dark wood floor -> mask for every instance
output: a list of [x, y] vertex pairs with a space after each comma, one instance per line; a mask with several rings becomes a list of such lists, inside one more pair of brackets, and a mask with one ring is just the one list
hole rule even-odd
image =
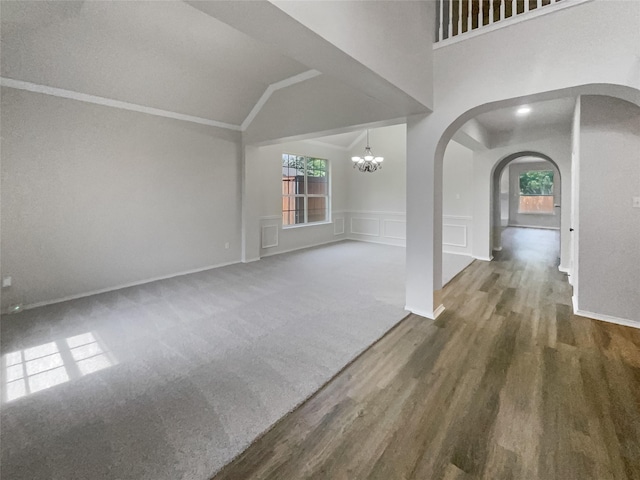
[[387, 480], [404, 479], [579, 480], [640, 479], [640, 330], [573, 316], [567, 278], [557, 270], [557, 232], [526, 229], [508, 229], [504, 235], [504, 249], [492, 263], [475, 262], [444, 289], [445, 312], [435, 323], [412, 314], [298, 409], [287, 416], [217, 475], [214, 480], [233, 479], [376, 479]]

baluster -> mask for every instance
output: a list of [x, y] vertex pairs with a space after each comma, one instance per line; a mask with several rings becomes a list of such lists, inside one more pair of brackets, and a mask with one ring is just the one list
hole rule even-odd
[[517, 0], [512, 0], [511, 3], [511, 17], [515, 17], [517, 14]]
[[499, 20], [503, 20], [506, 16], [506, 0], [500, 0], [500, 9], [499, 14], [500, 12]]
[[484, 0], [480, 0], [479, 7], [479, 16], [478, 27], [482, 27], [484, 24]]
[[449, 10], [448, 34], [447, 38], [451, 38], [453, 35], [453, 0], [448, 0]]
[[458, 25], [457, 29], [458, 35], [462, 34], [462, 4], [463, 0], [459, 0], [458, 5]]
[[524, 3], [524, 12], [522, 13], [525, 13], [529, 11], [529, 0], [525, 0]]
[[468, 0], [468, 4], [467, 21], [467, 32], [471, 31], [472, 29], [473, 24], [472, 7], [472, 0]]
[[444, 27], [443, 8], [444, 0], [440, 0], [439, 3], [439, 19], [440, 17], [439, 28], [438, 41], [442, 41], [444, 32], [443, 33]]
[[492, 24], [494, 21], [494, 0], [489, 0], [489, 24]]
[[538, 9], [542, 7], [542, 0], [537, 0], [536, 4], [536, 8]]

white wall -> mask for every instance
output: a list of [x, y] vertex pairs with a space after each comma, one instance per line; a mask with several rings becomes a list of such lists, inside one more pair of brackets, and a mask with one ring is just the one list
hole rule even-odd
[[640, 107], [609, 97], [582, 96], [581, 102], [580, 167], [579, 260], [579, 291], [577, 301], [579, 311], [586, 312], [640, 322], [640, 208], [632, 208], [632, 198], [640, 195]]
[[2, 87], [2, 275], [12, 275], [13, 286], [2, 291], [2, 309], [13, 303], [34, 304], [220, 264], [238, 261], [240, 252], [240, 188], [238, 139], [209, 127]]
[[343, 51], [428, 107], [432, 107], [433, 98], [432, 85], [432, 45], [435, 14], [434, 2], [395, 2], [391, 1], [355, 2], [307, 0], [303, 2], [273, 0], [274, 4]]
[[[257, 148], [247, 168], [251, 170], [253, 180], [251, 186], [254, 190], [255, 206], [258, 210], [260, 243], [259, 252], [260, 257], [346, 239], [346, 229], [347, 180], [345, 172], [350, 163], [347, 150], [312, 141], [300, 141], [279, 144]], [[330, 174], [330, 197], [332, 215], [331, 222], [283, 228], [282, 223], [282, 153], [326, 158], [329, 162]]]
[[[383, 168], [373, 173], [362, 173], [350, 164], [345, 174], [348, 181], [347, 228], [349, 238], [365, 241], [398, 245], [405, 245], [406, 236], [406, 126], [401, 124], [393, 126], [373, 129], [369, 130], [369, 144], [374, 154], [384, 157]], [[349, 152], [348, 157], [363, 155], [366, 139], [362, 138]]]
[[506, 165], [501, 175], [500, 184], [500, 210], [501, 214], [500, 223], [501, 226], [507, 226], [509, 218], [509, 174], [510, 166]]
[[473, 197], [473, 151], [453, 141], [449, 141], [444, 155], [443, 170], [443, 228], [442, 232], [443, 252], [470, 255], [472, 254], [472, 235]]

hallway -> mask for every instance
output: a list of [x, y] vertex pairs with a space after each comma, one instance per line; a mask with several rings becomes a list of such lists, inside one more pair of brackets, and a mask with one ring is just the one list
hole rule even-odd
[[571, 315], [570, 288], [565, 276], [557, 270], [557, 230], [505, 229], [502, 250], [491, 263], [476, 261], [448, 284], [443, 293], [446, 310], [435, 323], [411, 314], [293, 413], [287, 416], [216, 476], [215, 479], [427, 479], [524, 479], [533, 480], [640, 479], [640, 331]]

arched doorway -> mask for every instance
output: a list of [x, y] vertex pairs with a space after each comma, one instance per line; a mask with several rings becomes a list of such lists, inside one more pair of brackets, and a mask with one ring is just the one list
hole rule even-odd
[[[547, 155], [539, 152], [523, 151], [508, 155], [497, 162], [492, 172], [491, 185], [491, 207], [490, 214], [491, 248], [493, 252], [502, 250], [502, 234], [505, 227], [527, 227], [558, 230], [563, 235], [561, 228], [561, 193], [562, 187], [561, 182], [562, 174], [560, 166]], [[560, 264], [560, 237], [558, 237], [558, 264]]]

